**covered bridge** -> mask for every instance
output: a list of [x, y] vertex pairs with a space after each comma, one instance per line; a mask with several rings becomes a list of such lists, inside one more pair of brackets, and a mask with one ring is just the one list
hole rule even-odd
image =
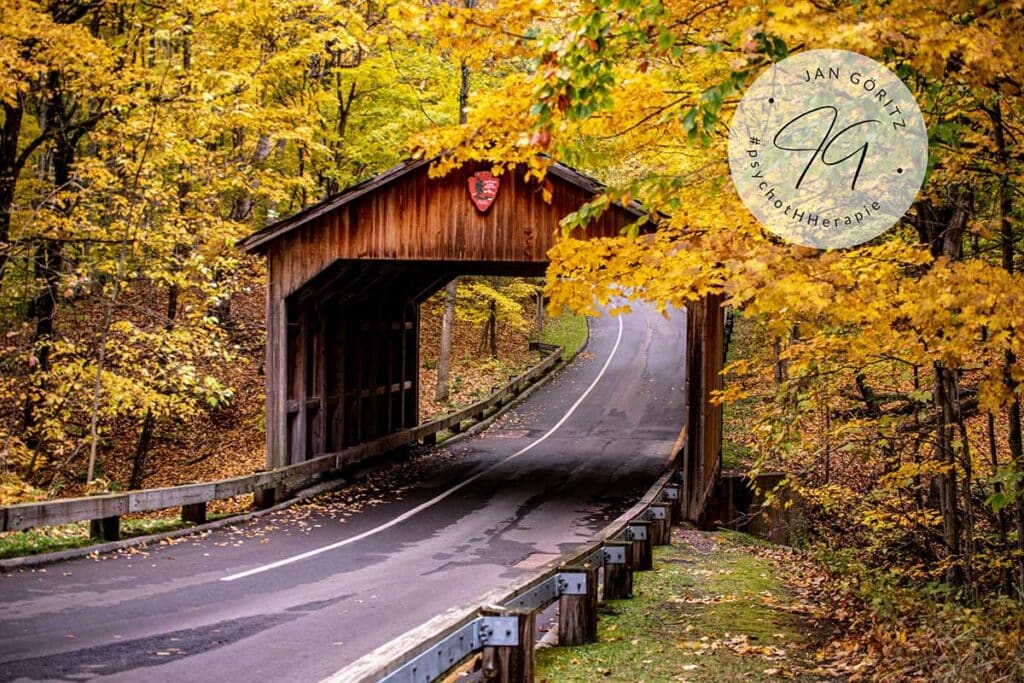
[[[418, 425], [419, 304], [459, 275], [543, 276], [548, 263], [547, 253], [559, 236], [559, 220], [604, 190], [597, 181], [557, 163], [548, 170], [552, 198], [546, 202], [539, 184], [510, 171], [494, 179], [487, 164], [465, 166], [441, 178], [429, 177], [429, 159], [404, 163], [257, 232], [240, 242], [245, 251], [267, 256], [266, 423], [268, 468], [290, 465]], [[721, 410], [708, 401], [710, 390], [719, 387], [722, 359], [722, 315], [716, 298], [688, 310], [686, 484], [688, 509], [697, 515], [717, 472], [721, 440]], [[618, 235], [621, 228], [644, 216], [639, 208], [617, 205], [587, 227], [587, 237]]]

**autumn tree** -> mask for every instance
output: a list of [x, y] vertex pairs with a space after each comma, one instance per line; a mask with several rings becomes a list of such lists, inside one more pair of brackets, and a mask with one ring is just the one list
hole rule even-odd
[[[95, 478], [94, 487], [145, 485], [156, 443], [202, 412], [225, 409], [235, 394], [223, 377], [241, 348], [260, 348], [259, 339], [233, 319], [231, 303], [237, 292], [261, 287], [261, 266], [240, 259], [234, 240], [401, 159], [401, 141], [426, 125], [454, 123], [458, 91], [455, 67], [394, 30], [388, 6], [341, 3], [259, 2], [239, 6], [79, 2], [43, 3], [19, 0], [0, 8], [0, 100], [3, 106], [0, 176], [0, 304], [6, 343], [0, 387], [8, 407], [2, 426], [3, 476], [14, 495], [26, 495], [25, 481], [57, 491]], [[118, 465], [120, 481], [112, 481], [110, 465]]]
[[[757, 326], [776, 353], [762, 365], [733, 365], [723, 400], [739, 400], [749, 393], [740, 379], [770, 369], [751, 442], [763, 465], [783, 466], [811, 501], [847, 506], [845, 543], [856, 537], [873, 563], [897, 563], [914, 576], [936, 577], [968, 587], [1001, 584], [1007, 562], [1016, 568], [1016, 592], [1024, 592], [1020, 423], [1020, 300], [1019, 149], [1022, 17], [1010, 4], [954, 2], [935, 7], [909, 2], [871, 4], [647, 2], [601, 0], [546, 14], [525, 3], [499, 2], [477, 8], [471, 26], [460, 11], [422, 12], [420, 27], [454, 26], [447, 41], [469, 53], [486, 43], [476, 27], [493, 25], [500, 53], [528, 60], [529, 69], [509, 71], [486, 100], [476, 102], [465, 125], [431, 132], [417, 139], [422, 155], [442, 154], [438, 174], [473, 158], [527, 165], [538, 178], [554, 158], [588, 170], [609, 181], [608, 191], [564, 221], [565, 237], [552, 253], [548, 290], [552, 305], [590, 312], [627, 292], [663, 306], [683, 306], [713, 292]], [[931, 151], [929, 179], [906, 219], [884, 236], [857, 248], [822, 252], [780, 242], [766, 234], [739, 202], [729, 182], [725, 143], [729, 118], [742, 90], [764, 67], [796, 50], [827, 47], [853, 50], [880, 60], [904, 78], [927, 116]], [[659, 230], [654, 236], [580, 240], [575, 233], [613, 202], [641, 201]], [[897, 557], [905, 547], [915, 547], [914, 559]]]
[[520, 278], [482, 277], [462, 278], [457, 292], [455, 313], [457, 318], [482, 329], [480, 348], [489, 354], [491, 358], [498, 358], [498, 324], [521, 330], [527, 328], [527, 321], [525, 316], [526, 304], [536, 293], [536, 286]]

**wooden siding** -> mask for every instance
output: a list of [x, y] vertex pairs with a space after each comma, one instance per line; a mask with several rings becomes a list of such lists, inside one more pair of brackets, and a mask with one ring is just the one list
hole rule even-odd
[[[479, 168], [465, 168], [438, 179], [429, 178], [427, 166], [421, 166], [335, 209], [319, 215], [265, 244], [272, 278], [284, 296], [294, 292], [340, 259], [547, 264], [547, 253], [559, 235], [559, 220], [594, 197], [592, 192], [552, 175], [552, 202], [544, 202], [539, 184], [525, 181], [521, 172], [503, 174], [496, 198], [487, 213], [478, 211], [469, 198], [468, 179]], [[636, 214], [616, 206], [588, 228], [586, 236], [616, 236], [622, 227], [636, 220]]]

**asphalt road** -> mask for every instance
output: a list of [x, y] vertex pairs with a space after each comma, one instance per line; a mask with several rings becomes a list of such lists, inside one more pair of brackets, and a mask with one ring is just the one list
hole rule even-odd
[[20, 680], [271, 681], [317, 681], [381, 644], [453, 606], [463, 604], [585, 539], [635, 500], [655, 480], [683, 425], [684, 314], [676, 312], [667, 320], [648, 307], [638, 305], [629, 316], [592, 320], [590, 344], [584, 356], [481, 434], [438, 449], [437, 455], [420, 459], [395, 494], [381, 490], [355, 513], [344, 490], [247, 523], [134, 553], [73, 561], [0, 576], [0, 681]]

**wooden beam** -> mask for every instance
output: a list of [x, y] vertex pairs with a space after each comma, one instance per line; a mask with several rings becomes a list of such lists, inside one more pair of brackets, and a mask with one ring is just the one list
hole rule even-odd
[[111, 516], [98, 519], [94, 519], [90, 521], [90, 536], [95, 539], [99, 539], [105, 541], [116, 541], [120, 539], [120, 516]]
[[181, 518], [183, 522], [199, 525], [206, 522], [207, 514], [207, 507], [206, 502], [198, 502], [182, 506]]
[[287, 311], [275, 273], [275, 260], [269, 259], [268, 266], [266, 352], [265, 362], [266, 392], [266, 466], [270, 469], [287, 465], [287, 415], [286, 411], [287, 373]]
[[306, 458], [322, 455], [327, 451], [326, 445], [327, 435], [327, 407], [325, 399], [326, 385], [326, 371], [328, 347], [327, 340], [327, 327], [324, 310], [319, 304], [316, 308], [316, 337], [314, 343], [313, 369], [314, 381], [313, 391], [317, 402], [315, 420], [313, 424], [312, 452], [306, 454]]
[[405, 389], [410, 389], [412, 385], [412, 381], [407, 381], [400, 383], [396, 383], [385, 386], [379, 386], [359, 391], [346, 392], [345, 398], [367, 398], [381, 396], [386, 394], [399, 392]]

